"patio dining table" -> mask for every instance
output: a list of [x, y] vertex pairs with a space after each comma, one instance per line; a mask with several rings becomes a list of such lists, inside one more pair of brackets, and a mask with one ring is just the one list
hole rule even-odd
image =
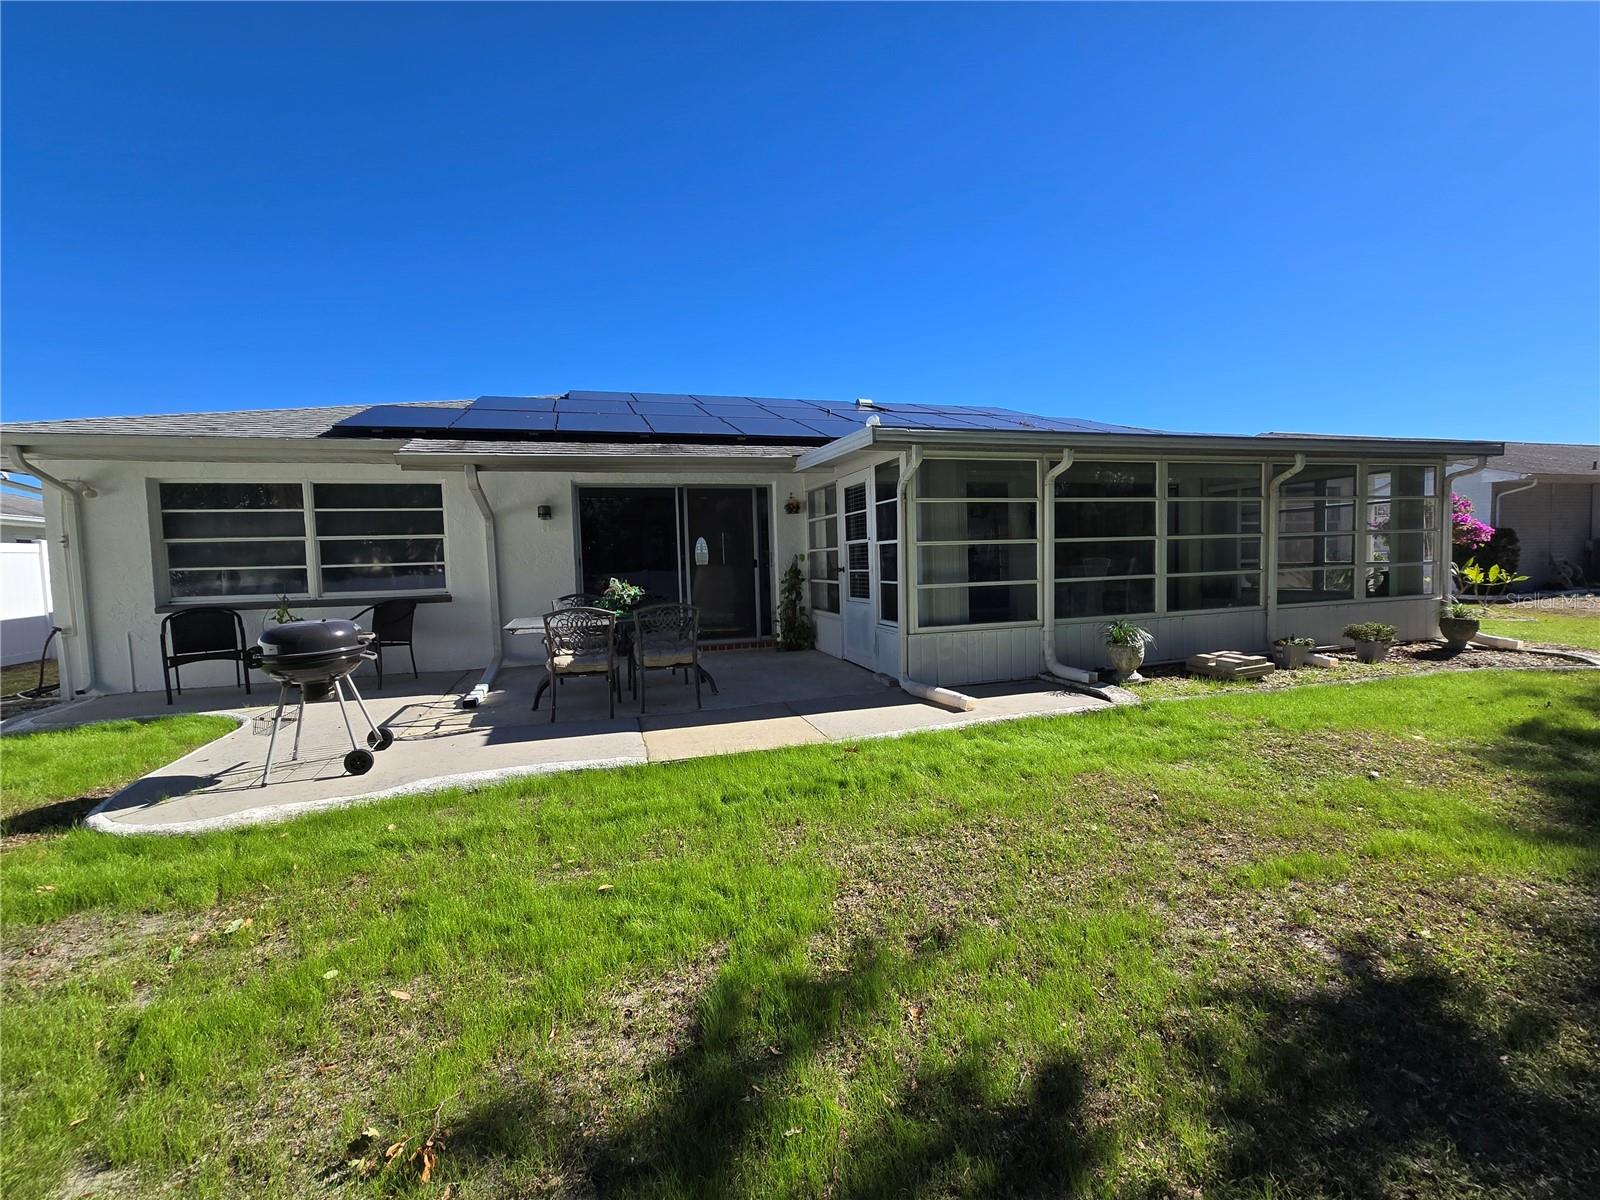
[[[514, 617], [503, 626], [504, 633], [514, 636], [538, 636], [542, 642], [544, 635], [543, 616], [537, 617]], [[623, 617], [619, 616], [616, 631], [618, 653], [631, 658], [632, 625], [624, 623]], [[550, 686], [550, 678], [547, 673], [537, 685], [532, 707], [536, 711], [545, 692]], [[702, 666], [698, 668], [701, 680], [708, 685], [714, 695], [720, 694], [713, 676]]]

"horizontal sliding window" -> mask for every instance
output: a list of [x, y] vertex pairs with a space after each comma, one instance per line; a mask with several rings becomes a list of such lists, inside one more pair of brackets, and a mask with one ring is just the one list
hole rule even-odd
[[446, 584], [442, 490], [439, 484], [163, 483], [157, 487], [169, 599], [301, 597], [443, 589]]
[[1038, 619], [1037, 464], [1031, 460], [926, 460], [919, 469], [917, 480], [915, 571], [918, 624], [923, 627], [1004, 624]]
[[1056, 477], [1054, 490], [1055, 520], [1054, 574], [1057, 619], [1154, 611], [1157, 550], [1157, 465], [1153, 462], [1075, 462]]
[[1166, 610], [1188, 611], [1259, 606], [1262, 602], [1262, 463], [1170, 463], [1167, 468]]
[[243, 597], [265, 598], [281, 594], [306, 595], [309, 591], [304, 489], [299, 483], [161, 483], [158, 488], [169, 597], [173, 599]]

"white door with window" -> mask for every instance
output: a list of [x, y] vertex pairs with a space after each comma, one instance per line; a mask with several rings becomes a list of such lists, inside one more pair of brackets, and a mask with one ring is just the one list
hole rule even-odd
[[840, 480], [840, 511], [842, 520], [841, 601], [843, 624], [843, 658], [875, 670], [875, 626], [877, 618], [872, 567], [873, 543], [871, 528], [872, 472], [868, 469]]

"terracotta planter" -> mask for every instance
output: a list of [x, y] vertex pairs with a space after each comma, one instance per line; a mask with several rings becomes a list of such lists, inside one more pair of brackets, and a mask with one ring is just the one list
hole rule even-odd
[[1112, 674], [1113, 682], [1121, 683], [1131, 678], [1136, 679], [1138, 670], [1144, 659], [1144, 646], [1108, 645], [1105, 650]]
[[1480, 623], [1477, 619], [1470, 618], [1440, 617], [1439, 622], [1440, 631], [1450, 650], [1458, 652], [1464, 650], [1473, 637], [1479, 633]]
[[1297, 670], [1303, 668], [1306, 664], [1307, 659], [1313, 648], [1301, 645], [1275, 645], [1273, 649], [1273, 657], [1276, 667], [1287, 670]]
[[1387, 656], [1393, 643], [1386, 641], [1355, 641], [1355, 650], [1358, 660], [1365, 663], [1375, 663], [1383, 661]]

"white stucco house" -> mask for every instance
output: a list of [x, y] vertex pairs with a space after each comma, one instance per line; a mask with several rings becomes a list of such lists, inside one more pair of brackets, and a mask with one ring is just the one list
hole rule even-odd
[[[804, 565], [820, 650], [908, 682], [947, 687], [1102, 667], [1104, 622], [1125, 614], [1156, 634], [1156, 660], [1221, 648], [1260, 649], [1282, 634], [1334, 641], [1348, 621], [1389, 620], [1408, 637], [1433, 637], [1449, 559], [1446, 505], [1452, 472], [1502, 450], [1500, 443], [1374, 438], [1186, 435], [998, 409], [574, 391], [559, 396], [56, 421], [0, 426], [5, 465], [43, 480], [69, 694], [160, 689], [158, 621], [179, 606], [224, 605], [242, 611], [251, 632], [283, 593], [303, 612], [345, 616], [389, 595], [418, 599], [417, 656], [422, 669], [473, 671], [531, 660], [538, 647], [501, 634], [509, 619], [544, 613], [559, 594], [598, 590], [612, 575], [700, 605], [705, 638], [739, 646], [771, 639], [779, 574], [795, 559]], [[217, 684], [233, 680], [227, 664], [209, 664]]]
[[1561, 586], [1556, 565], [1561, 559], [1580, 568], [1589, 587], [1600, 587], [1600, 443], [1575, 444], [1507, 442], [1502, 453], [1489, 458], [1483, 465], [1460, 476], [1452, 490], [1470, 499], [1477, 517], [1495, 527], [1507, 526], [1517, 533], [1521, 548], [1519, 571], [1528, 577], [1523, 591]]

